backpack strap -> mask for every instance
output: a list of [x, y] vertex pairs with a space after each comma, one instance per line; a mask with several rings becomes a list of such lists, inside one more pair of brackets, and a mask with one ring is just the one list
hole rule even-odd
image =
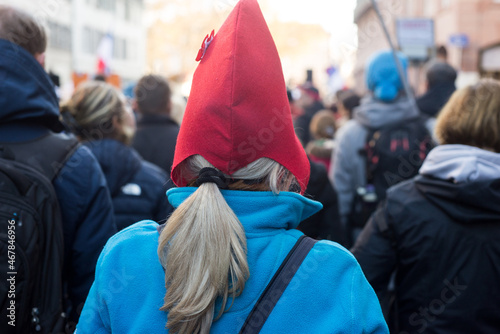
[[3, 158], [16, 161], [27, 165], [41, 173], [45, 176], [52, 182], [56, 177], [64, 166], [66, 161], [72, 156], [79, 146], [78, 140], [73, 135], [61, 134], [57, 134], [50, 132], [49, 134], [31, 141], [19, 143], [0, 143], [0, 152]]
[[415, 123], [421, 124], [421, 119], [420, 115], [415, 117], [387, 125], [377, 128], [372, 128], [365, 126], [363, 127], [367, 130], [367, 134], [365, 142], [365, 147], [358, 152], [365, 160], [365, 164], [366, 180], [367, 184], [374, 184], [374, 173], [377, 167], [379, 157], [376, 151], [376, 146], [379, 139], [382, 131], [389, 131], [394, 130], [400, 128], [404, 124], [412, 123], [417, 122]]
[[267, 286], [250, 313], [239, 333], [242, 334], [259, 333], [280, 298], [309, 252], [317, 241], [304, 235], [302, 235], [298, 240], [285, 259]]
[[377, 142], [380, 136], [380, 129], [373, 129], [367, 128], [368, 132], [365, 142], [365, 146], [361, 153], [365, 161], [366, 184], [373, 184], [374, 176], [374, 171], [378, 162], [378, 158], [377, 153], [375, 149]]
[[393, 229], [388, 225], [385, 213], [385, 210], [381, 210], [386, 206], [387, 201], [385, 198], [379, 205], [377, 211], [373, 214], [373, 218], [380, 232], [384, 237], [388, 238], [391, 243], [392, 248], [396, 251], [397, 249], [397, 241], [395, 233]]

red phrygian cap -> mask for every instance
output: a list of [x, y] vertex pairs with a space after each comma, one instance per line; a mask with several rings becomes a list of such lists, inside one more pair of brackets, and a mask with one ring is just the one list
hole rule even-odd
[[189, 180], [183, 178], [179, 165], [190, 156], [199, 154], [224, 173], [229, 175], [262, 157], [267, 157], [279, 163], [289, 170], [297, 179], [304, 194], [309, 179], [310, 167], [306, 154], [294, 131], [280, 59], [272, 37], [256, 0], [240, 0], [213, 39], [209, 37], [205, 40], [197, 57], [202, 59], [195, 72], [191, 90], [177, 142], [171, 178], [178, 187], [186, 186]]

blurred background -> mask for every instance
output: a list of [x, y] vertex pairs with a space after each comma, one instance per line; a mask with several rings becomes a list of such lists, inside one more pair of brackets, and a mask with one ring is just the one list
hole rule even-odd
[[[130, 94], [134, 83], [145, 73], [161, 74], [169, 78], [179, 95], [188, 96], [191, 78], [197, 63], [195, 59], [204, 37], [215, 28], [216, 32], [238, 0], [0, 0], [28, 11], [44, 22], [49, 32], [49, 44], [45, 67], [59, 84], [61, 99], [69, 98], [76, 85], [99, 74], [106, 74], [107, 80]], [[361, 94], [365, 93], [364, 67], [372, 53], [389, 47], [370, 0], [309, 0], [305, 1], [260, 0], [259, 3], [265, 16], [281, 57], [285, 78], [289, 86], [295, 86], [310, 79], [326, 100], [345, 87], [352, 87]], [[459, 72], [457, 87], [476, 82], [481, 76], [500, 77], [500, 0], [377, 0], [381, 13], [396, 45], [411, 57], [410, 83], [417, 94], [425, 90], [423, 77], [425, 62], [436, 57], [443, 57]]]

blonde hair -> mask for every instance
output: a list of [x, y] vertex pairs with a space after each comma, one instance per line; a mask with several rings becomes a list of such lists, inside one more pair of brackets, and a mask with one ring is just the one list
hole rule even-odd
[[[218, 297], [223, 301], [216, 320], [225, 312], [228, 297], [233, 299], [241, 293], [250, 274], [246, 256], [246, 239], [244, 229], [238, 218], [226, 202], [218, 187], [212, 183], [204, 183], [179, 206], [168, 220], [159, 238], [158, 256], [165, 271], [166, 293], [162, 310], [168, 312], [167, 328], [174, 333], [209, 333], [215, 314], [215, 303]], [[229, 185], [231, 189], [245, 188], [243, 180], [260, 180], [259, 184], [248, 185], [246, 189], [270, 190], [276, 193], [289, 190], [296, 181], [294, 176], [278, 163], [268, 158], [261, 158], [227, 177], [239, 180]], [[214, 167], [199, 154], [187, 159], [183, 164], [183, 170], [191, 181], [195, 181], [201, 168]]]
[[454, 93], [441, 112], [437, 120], [435, 131], [436, 137], [441, 144], [458, 144], [467, 145], [490, 150], [500, 153], [500, 83], [492, 79], [482, 79], [478, 84], [461, 89]]
[[124, 122], [126, 110], [126, 102], [123, 95], [111, 85], [104, 82], [96, 81], [89, 81], [80, 85], [74, 93], [71, 99], [61, 107], [61, 113], [64, 121], [77, 136], [82, 140], [86, 141], [110, 138], [118, 140], [128, 145], [134, 133], [123, 129], [119, 132], [113, 125], [113, 118], [117, 118], [120, 123]]

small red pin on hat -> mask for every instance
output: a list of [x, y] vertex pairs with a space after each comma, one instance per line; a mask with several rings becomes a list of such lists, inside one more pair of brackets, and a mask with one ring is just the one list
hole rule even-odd
[[214, 30], [212, 30], [211, 34], [206, 36], [202, 43], [201, 47], [196, 58], [196, 61], [200, 61], [204, 56], [208, 47], [213, 40], [214, 38]]

